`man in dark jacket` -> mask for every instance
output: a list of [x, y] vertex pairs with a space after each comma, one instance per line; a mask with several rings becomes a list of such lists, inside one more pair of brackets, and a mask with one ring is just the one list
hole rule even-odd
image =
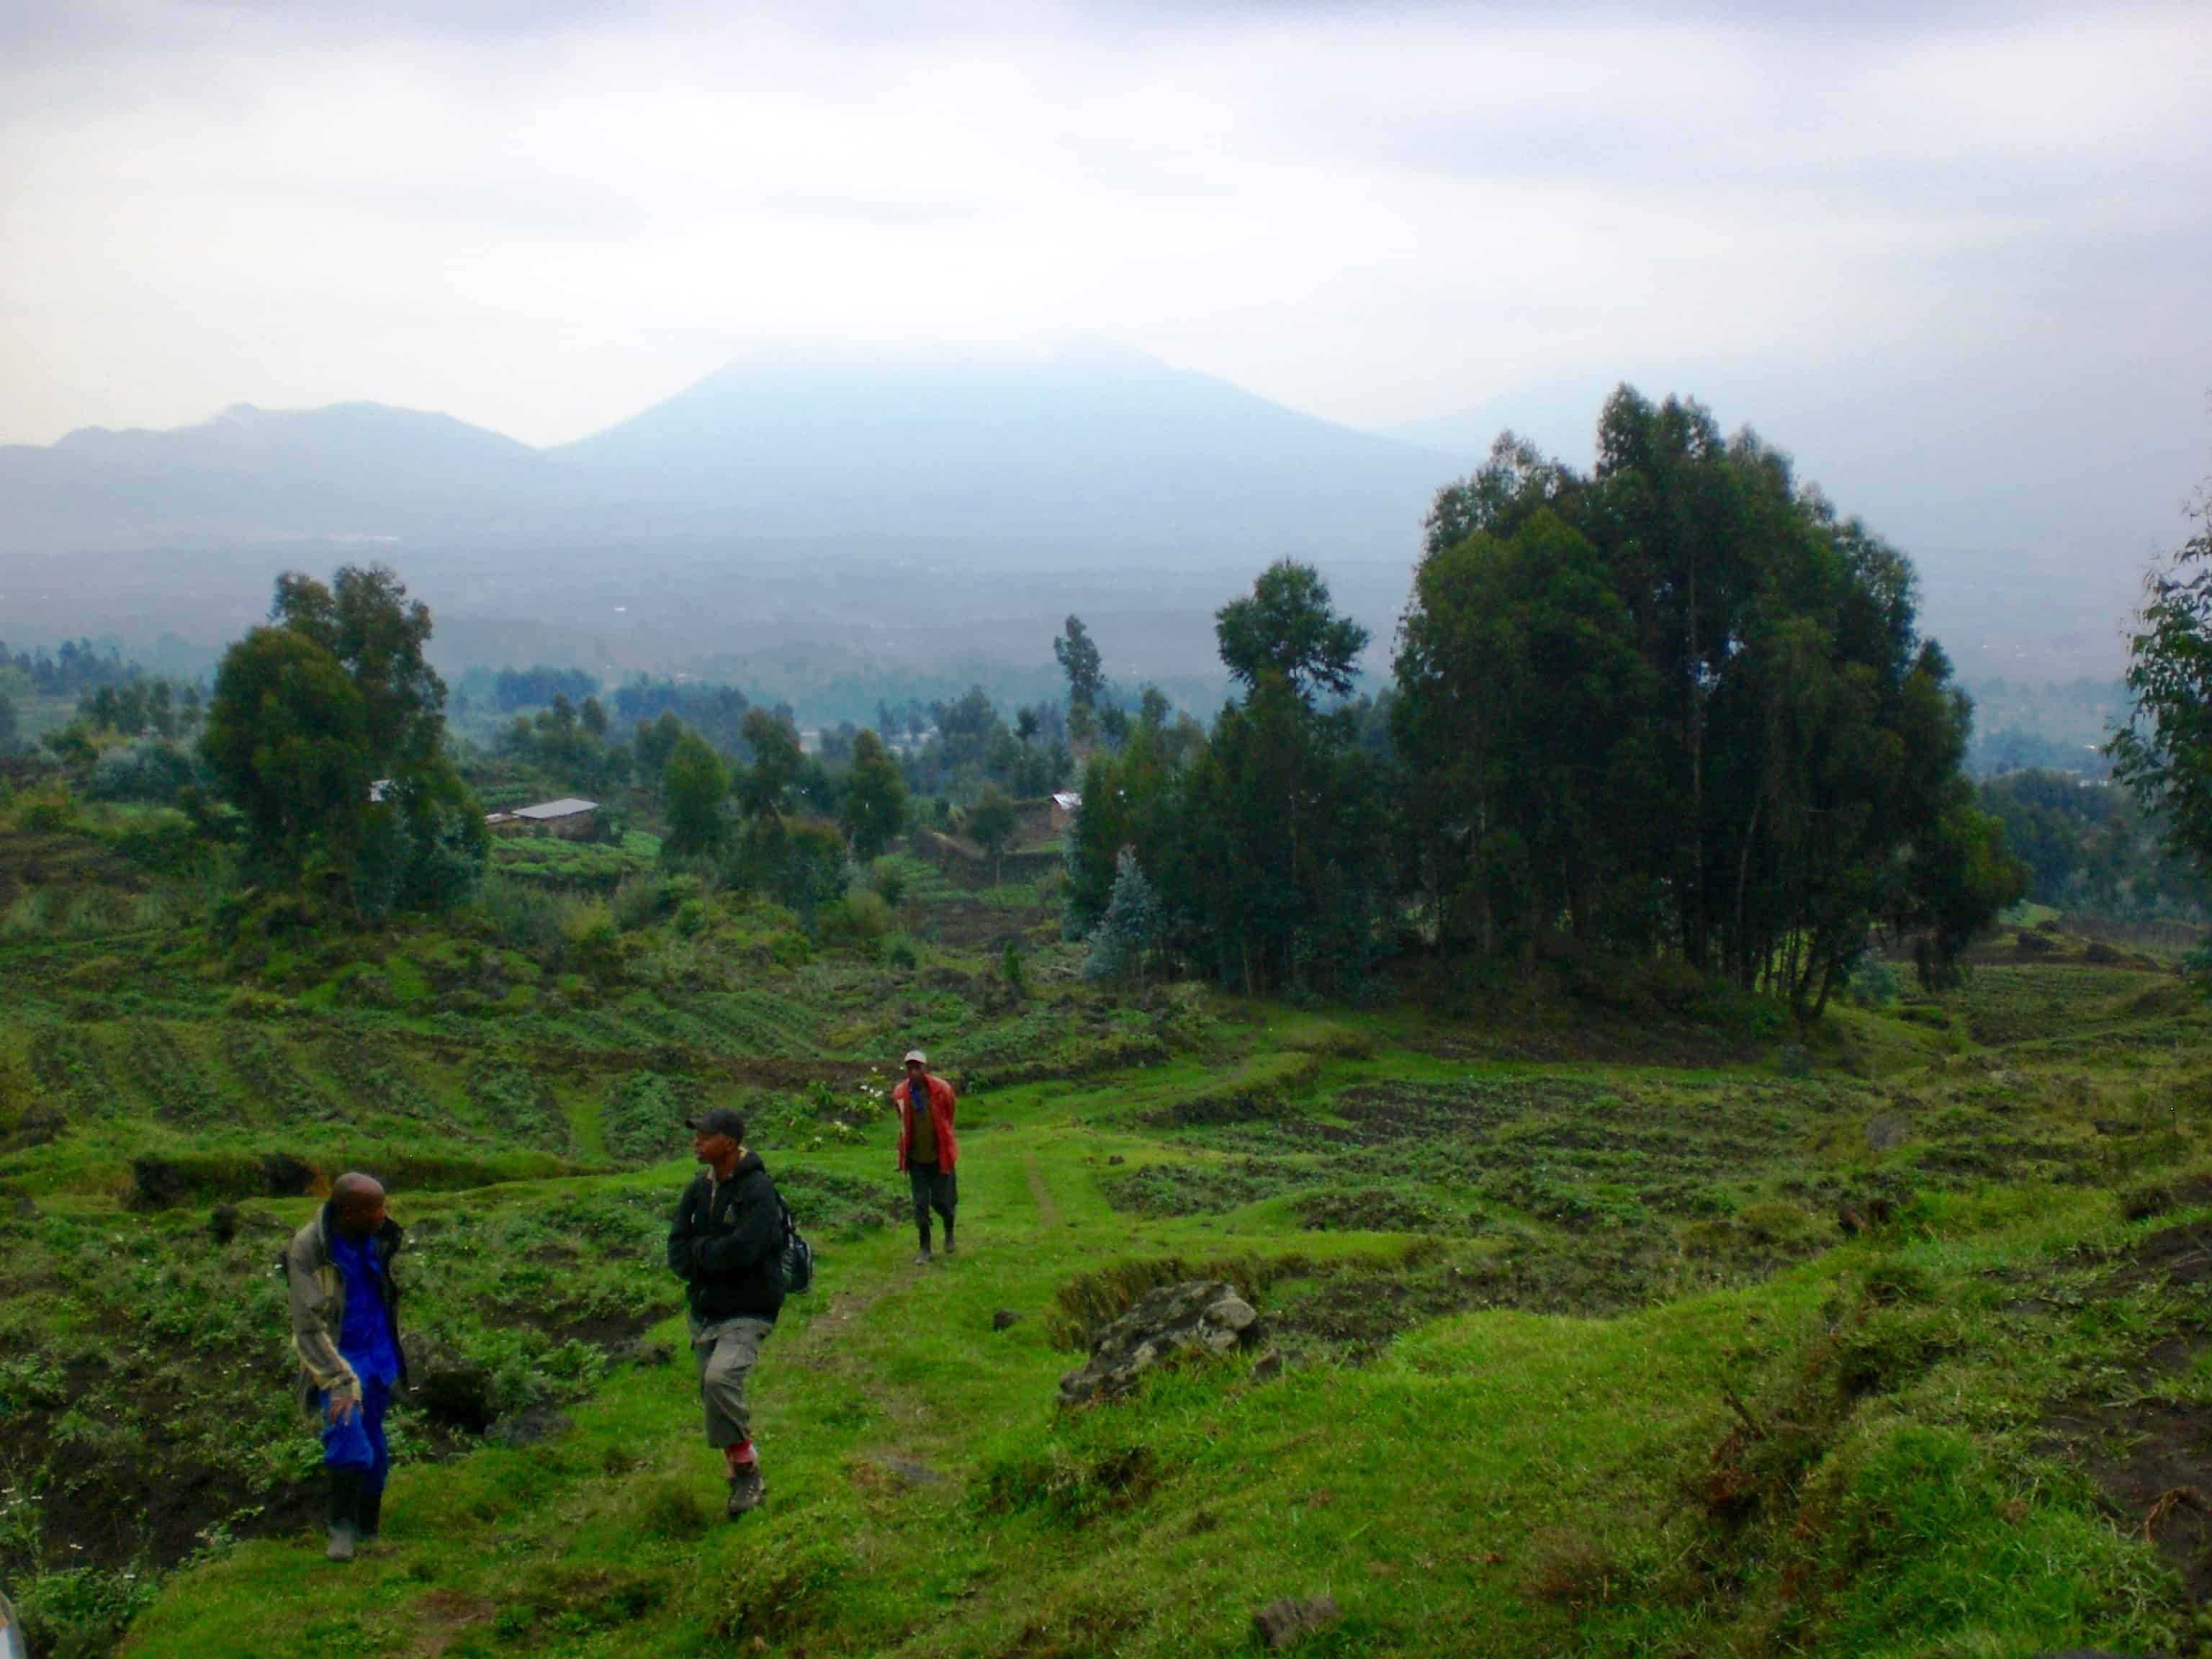
[[684, 1281], [708, 1441], [725, 1454], [730, 1488], [726, 1512], [733, 1520], [760, 1504], [766, 1491], [750, 1433], [744, 1387], [763, 1342], [775, 1325], [785, 1293], [781, 1261], [783, 1235], [781, 1203], [760, 1157], [745, 1147], [746, 1121], [734, 1109], [718, 1107], [690, 1121], [696, 1158], [706, 1166], [682, 1194], [669, 1235], [667, 1250], [670, 1268]]
[[380, 1508], [390, 1462], [383, 1421], [395, 1388], [406, 1381], [398, 1322], [398, 1291], [390, 1269], [404, 1235], [387, 1214], [385, 1189], [372, 1176], [349, 1171], [334, 1181], [327, 1204], [292, 1239], [284, 1255], [294, 1348], [301, 1361], [300, 1393], [303, 1406], [319, 1415], [329, 1485], [328, 1559], [350, 1561], [357, 1543], [374, 1543], [380, 1529]]

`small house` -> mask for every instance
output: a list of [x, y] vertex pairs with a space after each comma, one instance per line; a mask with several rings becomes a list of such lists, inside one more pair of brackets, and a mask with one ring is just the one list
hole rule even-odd
[[588, 836], [593, 825], [597, 803], [578, 798], [563, 798], [555, 800], [485, 815], [487, 828], [496, 831], [545, 833], [567, 839]]
[[1079, 792], [1058, 792], [1050, 796], [1049, 823], [1054, 830], [1064, 830], [1075, 819], [1081, 807], [1082, 797]]

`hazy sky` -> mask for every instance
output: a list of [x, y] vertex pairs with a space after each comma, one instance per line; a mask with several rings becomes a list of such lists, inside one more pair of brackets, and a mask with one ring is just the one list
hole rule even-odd
[[[1632, 379], [1798, 407], [1848, 402], [1864, 429], [1893, 422], [1899, 452], [2059, 425], [2058, 446], [2137, 455], [2167, 518], [2212, 441], [2212, 8], [2203, 4], [1526, 4], [586, 5], [567, 0], [418, 0], [408, 4], [0, 1], [0, 441], [46, 442], [77, 424], [180, 424], [237, 399], [283, 407], [357, 398], [442, 410], [538, 443], [579, 435], [630, 412], [751, 346], [799, 342], [1042, 347], [1073, 335], [1103, 335], [1324, 416], [1371, 426], [1441, 414], [1516, 388]], [[1723, 421], [1776, 419], [1721, 398]]]

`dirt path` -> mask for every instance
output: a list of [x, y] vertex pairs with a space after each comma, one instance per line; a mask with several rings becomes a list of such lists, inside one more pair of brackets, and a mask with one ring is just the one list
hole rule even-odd
[[1029, 1191], [1038, 1212], [1041, 1224], [1048, 1227], [1058, 1225], [1060, 1218], [1056, 1206], [1045, 1185], [1034, 1154], [1024, 1154], [1023, 1160], [1024, 1170]]

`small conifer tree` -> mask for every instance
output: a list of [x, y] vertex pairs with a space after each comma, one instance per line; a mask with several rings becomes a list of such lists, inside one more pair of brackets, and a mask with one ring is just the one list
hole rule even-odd
[[1115, 878], [1105, 908], [1091, 937], [1091, 949], [1085, 965], [1085, 976], [1097, 981], [1134, 976], [1141, 985], [1148, 965], [1161, 945], [1164, 920], [1158, 896], [1131, 847], [1124, 846], [1117, 854]]

